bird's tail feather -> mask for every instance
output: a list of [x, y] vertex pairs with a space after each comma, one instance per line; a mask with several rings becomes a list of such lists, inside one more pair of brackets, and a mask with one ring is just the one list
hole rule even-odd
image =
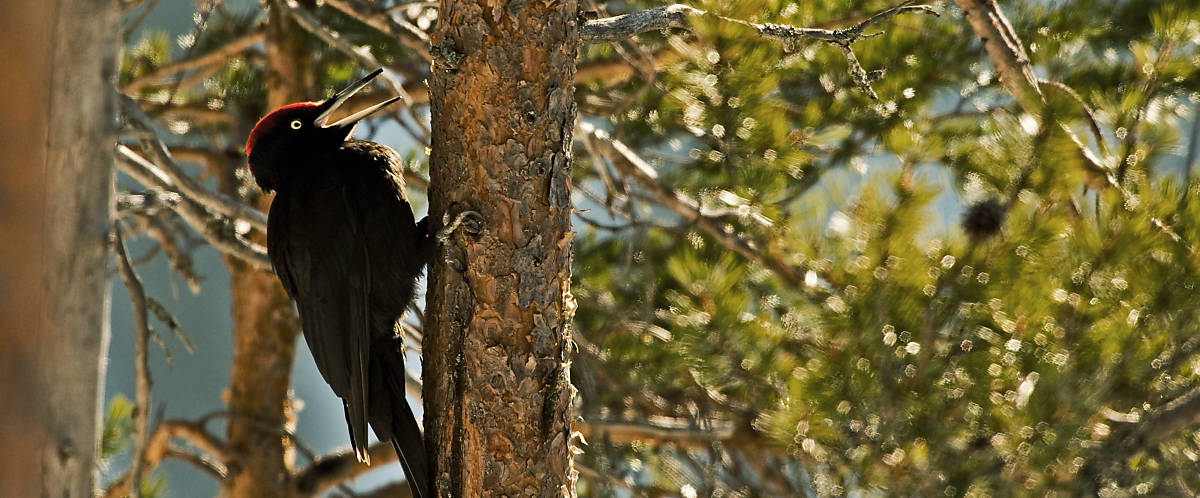
[[393, 416], [392, 442], [411, 488], [415, 498], [432, 498], [433, 494], [429, 481], [429, 472], [424, 442], [421, 431], [412, 412], [407, 405], [402, 385], [397, 396], [392, 399], [396, 402], [406, 404], [401, 411], [398, 406]]
[[430, 482], [430, 475], [422, 431], [406, 399], [403, 353], [389, 348], [373, 348], [374, 376], [379, 376], [371, 383], [384, 389], [372, 392], [372, 425], [381, 439], [390, 439], [393, 445], [415, 498], [430, 498], [434, 497]]

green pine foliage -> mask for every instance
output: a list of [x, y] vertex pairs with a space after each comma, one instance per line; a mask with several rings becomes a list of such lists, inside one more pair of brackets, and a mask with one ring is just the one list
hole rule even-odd
[[[128, 460], [133, 444], [133, 432], [134, 428], [133, 415], [135, 408], [134, 402], [124, 395], [119, 394], [112, 397], [108, 403], [101, 427], [100, 450], [100, 465], [102, 469], [107, 469], [113, 465], [114, 461], [122, 457]], [[143, 477], [141, 485], [141, 496], [148, 498], [159, 498], [168, 496], [168, 479], [160, 472], [153, 472]]]
[[132, 417], [134, 405], [130, 399], [122, 395], [116, 395], [109, 402], [101, 429], [100, 454], [101, 461], [107, 463], [110, 459], [129, 448], [132, 442], [133, 421]]
[[[1047, 108], [1042, 125], [1012, 100], [958, 8], [943, 5], [941, 18], [905, 14], [875, 28], [885, 33], [853, 45], [864, 68], [888, 70], [872, 102], [850, 82], [840, 50], [824, 43], [800, 44], [793, 52], [717, 22], [690, 35], [662, 34], [660, 44], [692, 47], [651, 81], [635, 78], [619, 89], [579, 88], [582, 103], [638, 95], [608, 120], [614, 136], [637, 149], [670, 185], [719, 215], [728, 229], [800, 269], [805, 282], [794, 284], [723, 247], [692, 223], [665, 212], [633, 186], [624, 203], [593, 204], [582, 218], [605, 223], [583, 224], [576, 252], [577, 334], [583, 337], [575, 374], [586, 420], [682, 417], [700, 428], [730, 422], [741, 436], [717, 443], [677, 444], [655, 453], [634, 444], [626, 461], [587, 452], [582, 460], [645, 490], [678, 490], [687, 484], [700, 495], [779, 495], [778, 482], [794, 493], [903, 495], [1190, 494], [1200, 488], [1194, 423], [1151, 445], [1129, 435], [1170, 401], [1197, 387], [1195, 345], [1198, 221], [1191, 170], [1179, 168], [1196, 114], [1200, 73], [1200, 8], [1186, 3], [1070, 1], [1003, 4], [1042, 79]], [[835, 20], [844, 27], [886, 3], [764, 2], [696, 4], [733, 18], [811, 26]], [[958, 220], [967, 207], [983, 203], [992, 230], [969, 237]], [[577, 159], [578, 188], [600, 190], [594, 159]], [[1075, 139], [1096, 152], [1106, 170], [1090, 168]], [[764, 456], [779, 467], [754, 471], [744, 462]], [[1104, 144], [1099, 147], [1080, 101], [1096, 119]], [[594, 47], [584, 57], [613, 57]]]

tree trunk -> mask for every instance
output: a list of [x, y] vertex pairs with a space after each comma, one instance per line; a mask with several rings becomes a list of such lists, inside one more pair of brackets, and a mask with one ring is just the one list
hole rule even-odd
[[6, 405], [0, 412], [3, 451], [0, 457], [0, 496], [90, 497], [94, 492], [100, 406], [109, 333], [109, 260], [106, 245], [113, 209], [114, 85], [118, 45], [117, 4], [111, 1], [61, 0], [35, 3], [5, 2], [0, 8], [0, 46], [4, 46], [8, 70], [0, 72], [4, 119], [0, 121], [0, 143], [5, 151], [0, 163], [4, 181], [0, 182], [0, 286], [0, 394]]
[[452, 216], [469, 209], [480, 212], [485, 220], [479, 235], [458, 231], [431, 267], [423, 352], [426, 437], [439, 496], [575, 496], [568, 415], [573, 391], [569, 379], [569, 327], [575, 305], [569, 291], [572, 232], [569, 227], [572, 132], [575, 116], [573, 79], [578, 41], [576, 2], [442, 0], [437, 33], [433, 39], [435, 57], [431, 90], [433, 149], [431, 161], [430, 212], [435, 230], [441, 226], [443, 212]]
[[[291, 304], [275, 275], [255, 270], [234, 258], [225, 257], [231, 278], [234, 347], [227, 403], [230, 411], [235, 414], [228, 422], [228, 439], [232, 454], [238, 455], [239, 461], [224, 484], [226, 495], [232, 498], [254, 498], [286, 496], [290, 491], [288, 479], [293, 458], [291, 444], [278, 431], [293, 424], [288, 395], [298, 327]], [[311, 99], [312, 77], [302, 35], [284, 11], [270, 8], [266, 40], [267, 66], [268, 110], [293, 102]], [[222, 192], [235, 196], [241, 183], [230, 167], [221, 183]], [[269, 208], [271, 197], [264, 195], [257, 199], [256, 206], [265, 212]], [[265, 234], [256, 234], [257, 242], [265, 244]]]

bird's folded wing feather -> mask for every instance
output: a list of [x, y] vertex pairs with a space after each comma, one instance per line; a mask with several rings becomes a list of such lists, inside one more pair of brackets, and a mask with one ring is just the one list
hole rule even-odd
[[[277, 197], [272, 206], [268, 236], [269, 253], [275, 270], [289, 295], [297, 305], [303, 334], [321, 374], [334, 391], [345, 403], [352, 444], [360, 459], [364, 458], [367, 445], [367, 373], [370, 338], [370, 298], [371, 272], [361, 228], [347, 201], [342, 188], [338, 186], [328, 189], [327, 203], [311, 198], [293, 200]], [[317, 203], [322, 209], [303, 208], [302, 203]]]

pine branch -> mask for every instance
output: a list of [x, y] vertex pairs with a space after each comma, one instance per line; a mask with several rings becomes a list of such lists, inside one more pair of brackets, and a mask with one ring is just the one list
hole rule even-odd
[[714, 442], [731, 440], [737, 435], [733, 423], [714, 423], [712, 428], [701, 428], [686, 420], [678, 419], [668, 419], [661, 417], [653, 417], [649, 420], [630, 421], [600, 420], [577, 422], [572, 426], [587, 439], [597, 439], [603, 436], [617, 443], [629, 443], [637, 441], [659, 443], [669, 443], [684, 447], [706, 447]]
[[723, 246], [770, 270], [790, 285], [798, 285], [804, 281], [798, 269], [782, 260], [779, 256], [766, 253], [753, 242], [727, 229], [724, 223], [704, 213], [697, 202], [684, 196], [660, 181], [657, 174], [652, 167], [621, 142], [610, 137], [607, 133], [581, 120], [577, 126], [577, 134], [580, 138], [597, 140], [599, 148], [614, 159], [613, 164], [623, 174], [634, 179], [643, 187], [653, 193], [658, 202], [683, 218], [691, 222], [717, 240]]
[[147, 299], [142, 283], [131, 262], [122, 237], [119, 222], [112, 227], [112, 245], [120, 276], [128, 291], [134, 316], [135, 332], [135, 362], [136, 390], [134, 412], [134, 445], [132, 461], [129, 473], [132, 484], [130, 497], [141, 498], [141, 484], [149, 434], [149, 412], [151, 401], [151, 381], [148, 362], [148, 342], [151, 335], [148, 322]]
[[205, 54], [172, 62], [159, 67], [147, 74], [137, 78], [122, 87], [121, 92], [128, 94], [134, 93], [143, 88], [154, 84], [170, 76], [186, 71], [222, 64], [255, 45], [262, 43], [265, 38], [265, 29], [260, 25], [249, 32]]
[[607, 18], [587, 21], [580, 28], [581, 39], [586, 43], [610, 42], [624, 40], [645, 32], [671, 28], [690, 30], [694, 29], [691, 24], [701, 19], [711, 19], [720, 22], [737, 24], [753, 29], [759, 37], [783, 42], [789, 50], [796, 41], [806, 38], [829, 42], [839, 47], [847, 61], [850, 73], [856, 85], [874, 99], [879, 98], [869, 83], [876, 77], [864, 69], [849, 46], [861, 39], [877, 36], [881, 33], [864, 34], [865, 28], [903, 12], [923, 12], [938, 15], [932, 7], [925, 5], [914, 5], [912, 0], [878, 13], [855, 25], [844, 29], [809, 28], [767, 23], [756, 23], [722, 16], [681, 4], [670, 5]]
[[347, 451], [319, 458], [310, 465], [293, 476], [292, 481], [295, 490], [299, 493], [306, 495], [318, 495], [338, 485], [343, 482], [354, 478], [382, 465], [396, 461], [397, 456], [390, 442], [377, 442], [368, 448], [369, 459], [372, 464], [368, 465], [359, 461], [353, 451]]
[[[954, 0], [966, 12], [968, 20], [976, 34], [982, 41], [1000, 76], [1002, 82], [1024, 110], [1042, 119], [1046, 104], [1037, 79], [1033, 74], [1030, 61], [1024, 50], [1022, 43], [1013, 30], [1007, 19], [993, 0]], [[1076, 145], [1090, 175], [1100, 178], [1099, 185], [1106, 185], [1120, 193], [1123, 203], [1133, 209], [1141, 205], [1134, 194], [1124, 187], [1112, 168], [1108, 167], [1103, 159], [1098, 157], [1063, 123], [1059, 123], [1060, 128]], [[1161, 232], [1174, 242], [1182, 245], [1192, 254], [1196, 253], [1195, 247], [1161, 219], [1151, 216], [1150, 221]]]
[[662, 497], [677, 496], [677, 490], [668, 490], [663, 488], [633, 484], [627, 481], [608, 474], [603, 474], [583, 464], [576, 462], [573, 467], [579, 472], [581, 477], [595, 482], [599, 484], [601, 483], [628, 491], [632, 497], [645, 496]]
[[1018, 101], [1023, 108], [1039, 116], [1045, 102], [1037, 80], [1033, 73], [1028, 56], [1007, 19], [993, 0], [955, 0], [956, 4], [966, 13], [966, 18], [981, 41], [1000, 75], [1001, 82]]
[[426, 61], [432, 60], [429, 49], [429, 36], [418, 28], [410, 23], [397, 20], [388, 14], [385, 10], [377, 9], [358, 0], [326, 0], [326, 4], [385, 34], [390, 36], [416, 53]]

